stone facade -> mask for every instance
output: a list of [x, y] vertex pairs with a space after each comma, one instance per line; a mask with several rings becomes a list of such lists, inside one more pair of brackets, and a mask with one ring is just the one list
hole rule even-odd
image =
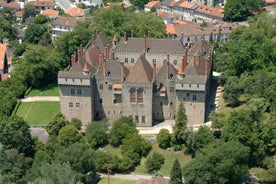
[[93, 37], [86, 47], [80, 46], [78, 52], [73, 54], [71, 58], [72, 62], [71, 67], [68, 71], [60, 71], [58, 77], [58, 82], [60, 89], [60, 101], [61, 111], [67, 119], [78, 118], [85, 123], [106, 118], [110, 120], [116, 119], [122, 116], [127, 116], [132, 117], [137, 126], [151, 126], [156, 123], [166, 120], [174, 120], [177, 109], [180, 102], [184, 100], [189, 125], [196, 125], [203, 124], [205, 120], [207, 103], [209, 94], [210, 82], [212, 70], [212, 48], [202, 39], [195, 43], [189, 50], [184, 48], [180, 41], [176, 40], [146, 38], [124, 38], [119, 42], [114, 38], [113, 44], [109, 41], [100, 33], [94, 40]]

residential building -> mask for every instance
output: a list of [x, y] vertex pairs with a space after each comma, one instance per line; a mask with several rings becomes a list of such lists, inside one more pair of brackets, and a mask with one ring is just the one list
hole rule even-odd
[[184, 101], [186, 112], [188, 119], [188, 125], [201, 125], [205, 122], [212, 74], [212, 48], [201, 38], [188, 49], [184, 47], [179, 40], [150, 38], [150, 36], [142, 38], [126, 37], [126, 33], [119, 43], [115, 34], [112, 42], [106, 39], [102, 34], [98, 34], [95, 39], [93, 37], [85, 47], [81, 45], [78, 50], [71, 57], [71, 68], [67, 71], [60, 71], [58, 75], [58, 81], [60, 92], [60, 103], [61, 111], [67, 119], [78, 118], [85, 124], [94, 120], [99, 120], [105, 118], [112, 120], [116, 119], [122, 116], [132, 117], [137, 126], [145, 126], [149, 127], [159, 122], [166, 120], [174, 120], [176, 112], [180, 102]]
[[145, 12], [149, 12], [153, 9], [151, 8], [155, 8], [157, 11], [160, 7], [161, 3], [158, 1], [150, 1], [145, 5], [144, 6], [144, 10]]
[[38, 0], [40, 1], [31, 1], [25, 4], [29, 5], [34, 6], [38, 15], [39, 13], [40, 15], [41, 11], [48, 9], [54, 9], [55, 7], [55, 3], [54, 1], [46, 0], [47, 1], [43, 0]]
[[6, 6], [7, 2], [6, 0], [0, 0], [0, 9], [1, 9]]
[[81, 19], [74, 17], [65, 17], [57, 16], [59, 17], [55, 18], [51, 26], [52, 28], [52, 39], [58, 39], [59, 35], [65, 32], [73, 31], [75, 26], [76, 26], [78, 21], [83, 21], [83, 19]]
[[54, 19], [52, 18], [57, 18], [59, 14], [59, 11], [50, 9], [45, 10], [41, 11], [41, 15], [42, 14], [48, 17]]
[[73, 17], [84, 17], [86, 14], [86, 10], [81, 8], [75, 7], [71, 8], [70, 8], [65, 11], [65, 15], [66, 14]]
[[266, 6], [271, 6], [276, 5], [276, 0], [265, 0], [266, 4]]
[[21, 8], [20, 9], [20, 4], [16, 2], [11, 2], [9, 3], [5, 6], [9, 7], [15, 12], [19, 11]]
[[169, 24], [174, 23], [172, 22], [178, 19], [178, 16], [170, 13], [168, 13], [164, 11], [157, 11], [158, 16], [162, 17], [163, 20], [165, 24]]

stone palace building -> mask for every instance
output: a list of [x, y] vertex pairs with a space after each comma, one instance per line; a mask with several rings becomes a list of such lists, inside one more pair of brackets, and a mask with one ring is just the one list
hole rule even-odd
[[212, 76], [212, 48], [203, 39], [199, 39], [187, 48], [184, 47], [181, 40], [151, 38], [149, 34], [143, 38], [127, 37], [126, 33], [119, 42], [115, 34], [112, 41], [108, 40], [102, 33], [91, 39], [85, 47], [81, 45], [78, 50], [71, 57], [71, 66], [69, 70], [65, 71], [60, 71], [58, 75], [58, 81], [60, 92], [60, 103], [61, 111], [67, 119], [78, 118], [85, 124], [94, 120], [98, 120], [106, 118], [110, 120], [116, 119], [122, 116], [127, 116], [132, 117], [137, 126], [145, 126], [149, 127], [159, 122], [166, 120], [174, 120], [177, 109], [180, 102], [184, 102], [189, 125], [199, 125], [204, 123], [206, 118], [206, 111], [208, 104], [209, 93]]

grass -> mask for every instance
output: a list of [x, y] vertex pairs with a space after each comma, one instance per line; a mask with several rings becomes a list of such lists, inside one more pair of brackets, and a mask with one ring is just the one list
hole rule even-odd
[[[173, 163], [177, 158], [180, 162], [181, 166], [183, 166], [193, 159], [190, 157], [192, 156], [184, 155], [183, 151], [174, 152], [172, 148], [170, 149], [172, 150], [164, 150], [160, 148], [159, 148], [157, 144], [153, 144], [152, 150], [151, 150], [150, 154], [154, 153], [152, 152], [157, 152], [162, 154], [163, 155], [165, 159], [165, 163], [162, 166], [159, 172], [169, 177], [171, 169], [173, 165]], [[146, 170], [144, 162], [145, 162], [146, 158], [142, 158], [141, 163], [135, 170], [134, 172], [137, 173], [147, 173]]]
[[109, 153], [115, 155], [119, 155], [117, 156], [121, 157], [121, 152], [120, 148], [116, 148], [112, 146], [110, 144], [102, 148], [100, 148], [101, 151]]
[[17, 115], [21, 117], [30, 125], [44, 125], [48, 124], [51, 120], [53, 120], [55, 116], [60, 110], [59, 102], [24, 102], [23, 104], [22, 102], [18, 109], [16, 115]]
[[54, 85], [50, 86], [49, 86], [45, 88], [39, 89], [32, 89], [28, 95], [29, 96], [59, 96], [59, 91], [58, 86]]
[[[136, 180], [121, 179], [115, 178], [110, 178], [110, 183], [113, 184], [136, 184]], [[108, 182], [108, 178], [103, 178], [97, 183], [100, 184], [107, 184]]]

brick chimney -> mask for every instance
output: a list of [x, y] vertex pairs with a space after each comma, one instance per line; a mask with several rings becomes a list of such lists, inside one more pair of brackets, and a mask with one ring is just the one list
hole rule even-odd
[[103, 56], [103, 74], [105, 78], [106, 75], [106, 60]]
[[102, 66], [103, 65], [102, 60], [102, 53], [100, 53], [99, 56], [99, 66]]
[[109, 52], [110, 48], [108, 43], [107, 46], [107, 58], [109, 61], [110, 57]]
[[167, 53], [167, 61], [169, 61], [169, 53]]
[[120, 62], [121, 66], [121, 78], [122, 82], [123, 82], [125, 78], [124, 73], [124, 62]]
[[208, 56], [207, 60], [205, 62], [205, 75], [208, 75], [208, 73], [210, 66], [210, 57]]
[[184, 73], [184, 66], [185, 58], [184, 55], [182, 58], [182, 62], [180, 67], [179, 68], [178, 73], [179, 75], [183, 75]]
[[144, 53], [148, 52], [147, 51], [146, 36], [145, 34], [144, 36]]
[[200, 56], [203, 56], [203, 38], [201, 38], [200, 41]]
[[153, 59], [153, 82], [155, 82], [156, 78], [156, 61], [157, 60]]
[[167, 60], [166, 65], [167, 63], [166, 69], [166, 73], [167, 77], [166, 75], [167, 79], [169, 79], [169, 74], [170, 76], [169, 71], [169, 60]]
[[117, 44], [118, 40], [117, 35], [115, 33], [112, 40], [113, 42], [113, 46], [115, 46]]
[[111, 60], [115, 60], [115, 54], [113, 48], [111, 51]]
[[107, 51], [107, 47], [105, 47], [104, 52], [104, 59], [108, 59]]

